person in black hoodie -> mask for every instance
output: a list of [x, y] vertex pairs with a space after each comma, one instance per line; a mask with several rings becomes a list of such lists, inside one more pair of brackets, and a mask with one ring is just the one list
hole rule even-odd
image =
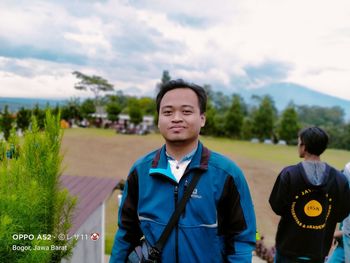
[[328, 144], [328, 136], [326, 132], [320, 128], [316, 127], [310, 127], [299, 132], [298, 143], [298, 147], [299, 157], [305, 160], [295, 165], [286, 167], [281, 171], [276, 180], [269, 199], [270, 206], [276, 214], [281, 216], [276, 235], [276, 252], [275, 263], [318, 262], [323, 262], [329, 251], [332, 244], [333, 234], [337, 223], [343, 220], [350, 213], [350, 192], [348, 182], [345, 176], [340, 172], [326, 163], [321, 161], [320, 156], [325, 150]]

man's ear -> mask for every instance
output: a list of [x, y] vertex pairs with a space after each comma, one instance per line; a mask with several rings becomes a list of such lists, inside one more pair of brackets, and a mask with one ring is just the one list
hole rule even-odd
[[206, 117], [204, 113], [203, 114], [202, 113], [200, 117], [201, 119], [201, 127], [204, 127], [206, 122]]

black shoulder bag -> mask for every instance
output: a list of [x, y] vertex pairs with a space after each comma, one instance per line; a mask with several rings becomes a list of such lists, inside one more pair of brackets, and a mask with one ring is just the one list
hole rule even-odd
[[128, 263], [161, 263], [161, 254], [165, 243], [183, 211], [190, 196], [198, 182], [200, 178], [200, 173], [195, 172], [193, 177], [183, 197], [180, 201], [172, 215], [169, 220], [158, 241], [156, 242], [154, 246], [150, 246], [147, 240], [143, 237], [141, 240], [141, 245], [136, 247], [128, 256]]

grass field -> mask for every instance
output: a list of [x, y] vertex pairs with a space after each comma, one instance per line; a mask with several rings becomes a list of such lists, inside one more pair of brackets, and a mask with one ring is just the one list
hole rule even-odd
[[[83, 129], [77, 128], [65, 130], [62, 146], [62, 152], [64, 156], [64, 174], [115, 178], [116, 180], [125, 179], [132, 164], [141, 156], [159, 147], [164, 143], [161, 135], [153, 134], [145, 136], [129, 135], [117, 135], [113, 130], [93, 129]], [[229, 157], [240, 166], [244, 173], [249, 185], [254, 203], [257, 220], [258, 229], [265, 238], [265, 242], [271, 247], [274, 243], [274, 236], [279, 218], [273, 214], [268, 203], [268, 198], [276, 177], [281, 169], [285, 166], [299, 162], [296, 146], [266, 145], [220, 138], [202, 137], [201, 141], [210, 149], [221, 153]], [[106, 214], [106, 253], [110, 252], [117, 225], [117, 192], [107, 201]], [[350, 152], [330, 149], [321, 156], [323, 160], [340, 169], [350, 160]]]

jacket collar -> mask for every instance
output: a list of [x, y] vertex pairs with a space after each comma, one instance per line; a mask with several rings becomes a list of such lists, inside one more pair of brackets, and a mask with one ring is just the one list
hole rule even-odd
[[[163, 145], [156, 153], [156, 154], [152, 162], [152, 165], [150, 171], [149, 169], [149, 174], [151, 175], [156, 174], [160, 174], [164, 175], [170, 179], [176, 181], [174, 177], [171, 172], [170, 168], [168, 164], [168, 159], [166, 154], [165, 145]], [[190, 170], [196, 169], [204, 171], [208, 169], [208, 162], [210, 154], [210, 151], [199, 142], [198, 145], [197, 149], [190, 163], [185, 172], [185, 173]]]

